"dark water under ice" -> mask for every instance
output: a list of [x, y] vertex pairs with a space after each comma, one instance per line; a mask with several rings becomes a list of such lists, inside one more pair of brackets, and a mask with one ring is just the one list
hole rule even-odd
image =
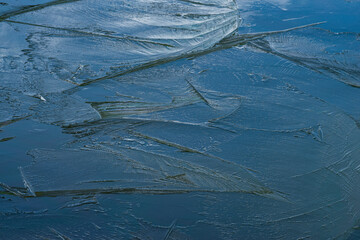
[[360, 239], [360, 0], [300, 1], [286, 0], [133, 0], [0, 0], [0, 239], [287, 239]]

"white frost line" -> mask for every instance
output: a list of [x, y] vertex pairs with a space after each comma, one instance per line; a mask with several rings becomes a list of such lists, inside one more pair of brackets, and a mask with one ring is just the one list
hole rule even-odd
[[30, 196], [36, 197], [36, 195], [31, 184], [27, 179], [25, 176], [24, 171], [23, 173], [23, 169], [24, 168], [20, 167], [18, 168], [21, 174], [23, 180], [24, 186], [29, 192], [32, 195]]

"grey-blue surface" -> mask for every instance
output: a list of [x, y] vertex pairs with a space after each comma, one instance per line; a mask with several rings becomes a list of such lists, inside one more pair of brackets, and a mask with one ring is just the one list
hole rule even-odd
[[0, 239], [328, 239], [359, 239], [360, 194], [360, 1], [329, 0], [325, 1], [257, 0], [41, 0], [1, 0], [0, 5]]

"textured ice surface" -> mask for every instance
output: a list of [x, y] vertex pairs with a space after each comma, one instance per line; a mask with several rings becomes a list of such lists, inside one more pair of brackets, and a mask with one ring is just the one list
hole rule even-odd
[[[359, 93], [360, 65], [358, 12], [360, 6], [358, 1], [333, 1], [326, 6], [320, 1], [249, 1], [157, 0], [109, 1], [87, 0], [27, 1], [0, 1], [0, 239], [238, 239], [346, 239], [357, 239], [360, 216], [360, 97]], [[321, 21], [328, 23], [300, 28], [296, 27]]]
[[[26, 41], [29, 49], [24, 55], [29, 57], [20, 59], [17, 64], [32, 66], [34, 61], [41, 62], [44, 74], [50, 74], [52, 78], [75, 84], [83, 84], [89, 81], [128, 70], [139, 65], [206, 49], [212, 46], [237, 29], [239, 20], [235, 3], [231, 1], [208, 1], [204, 4], [195, 2], [177, 1], [108, 1], [89, 0], [85, 1], [55, 1], [40, 5], [35, 11], [27, 11], [11, 16], [4, 21], [15, 28], [20, 28], [27, 32]], [[18, 69], [19, 73], [27, 69]]]

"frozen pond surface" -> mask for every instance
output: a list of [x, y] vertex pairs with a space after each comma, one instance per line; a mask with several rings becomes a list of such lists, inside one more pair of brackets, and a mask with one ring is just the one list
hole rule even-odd
[[360, 76], [360, 0], [303, 1], [197, 0], [0, 0], [0, 239], [328, 239], [360, 239]]

